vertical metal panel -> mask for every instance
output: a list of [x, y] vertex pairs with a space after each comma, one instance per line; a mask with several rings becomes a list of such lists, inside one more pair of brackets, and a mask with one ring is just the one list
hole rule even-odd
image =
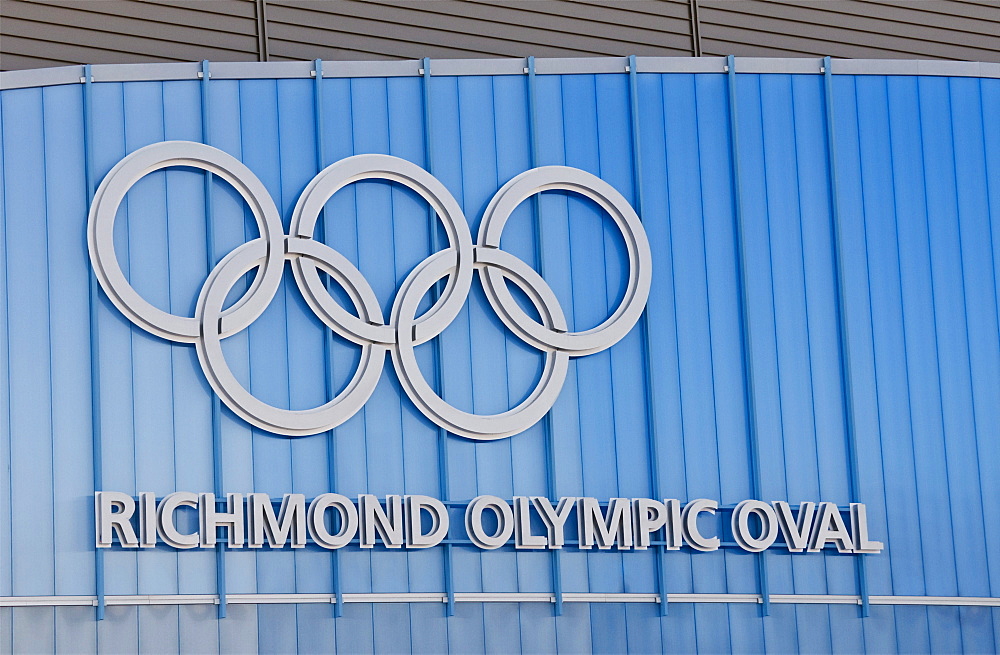
[[[313, 89], [316, 160], [318, 172], [326, 168], [324, 146], [323, 111], [323, 72], [321, 60], [316, 60], [314, 66], [315, 83]], [[323, 346], [323, 362], [325, 382], [325, 398], [333, 398], [336, 394], [333, 372], [332, 352], [333, 348], [333, 332], [325, 332]], [[341, 581], [339, 550], [331, 554], [330, 569], [330, 579], [332, 590], [335, 595], [334, 616], [339, 617], [342, 613], [343, 596]], [[336, 465], [336, 429], [327, 432], [327, 488], [337, 490]], [[321, 211], [318, 221], [320, 240], [327, 242], [327, 225], [325, 212]], [[328, 281], [326, 286], [328, 290], [332, 286]]]
[[[432, 127], [431, 78], [431, 59], [424, 57], [421, 62], [422, 69], [420, 90], [421, 94], [421, 114], [423, 121], [423, 152], [426, 169], [432, 173], [435, 169], [435, 144]], [[448, 439], [447, 431], [439, 426], [436, 432], [436, 466], [438, 477], [437, 489], [443, 502], [451, 502], [451, 488], [447, 474], [448, 464]], [[446, 544], [443, 554], [442, 578], [445, 592], [446, 612], [447, 616], [453, 616], [455, 611], [454, 549], [452, 544]], [[440, 396], [444, 391], [443, 384], [445, 380], [440, 342], [436, 341], [431, 346], [434, 370], [432, 390]], [[428, 209], [427, 214], [428, 227], [427, 232], [430, 249], [437, 249], [440, 239], [440, 231], [437, 224], [438, 218], [434, 210]], [[431, 292], [431, 303], [436, 302], [439, 295], [440, 285], [436, 283]]]
[[[653, 281], [651, 296], [662, 298], [663, 302], [649, 304], [647, 311], [650, 323], [651, 357], [664, 373], [657, 378], [660, 386], [657, 390], [665, 427], [660, 433], [661, 470], [663, 474], [662, 491], [666, 497], [687, 496], [685, 472], [689, 452], [682, 444], [690, 414], [680, 410], [685, 399], [680, 390], [682, 369], [679, 365], [681, 332], [678, 322], [682, 315], [675, 312], [677, 293], [703, 288], [704, 276], [696, 273], [705, 265], [687, 271], [686, 282], [678, 289], [675, 283], [677, 269], [685, 255], [697, 257], [703, 253], [703, 248], [674, 249], [676, 230], [700, 228], [701, 220], [695, 221], [688, 210], [692, 203], [700, 203], [700, 171], [697, 156], [694, 95], [694, 76], [666, 77], [642, 75], [638, 84], [650, 83], [642, 103], [646, 110], [639, 115], [649, 117], [649, 127], [643, 126], [644, 143], [647, 149], [644, 171], [650, 178], [646, 186], [646, 208], [655, 207], [659, 216], [650, 220], [648, 212], [646, 228], [652, 247], [665, 254]], [[683, 555], [665, 559], [672, 590], [692, 590], [691, 558]], [[713, 403], [715, 397], [710, 388], [693, 396]], [[689, 304], [683, 316], [699, 316]], [[680, 457], [668, 457], [668, 453], [681, 453]], [[670, 139], [683, 138], [683, 143]]]
[[[529, 165], [537, 168], [539, 157], [537, 82], [535, 58], [531, 55], [527, 58], [526, 98], [527, 107], [526, 128], [530, 143]], [[559, 497], [557, 491], [559, 485], [556, 477], [555, 450], [552, 421], [553, 415], [550, 411], [542, 420], [542, 428], [545, 487], [548, 498], [554, 501]], [[532, 223], [532, 246], [531, 259], [535, 268], [544, 279], [545, 273], [545, 262], [544, 227], [541, 212], [540, 198], [536, 195], [531, 199]], [[562, 615], [564, 602], [562, 572], [562, 549], [554, 549], [550, 556], [551, 583], [555, 605], [554, 613], [557, 617]], [[524, 461], [524, 454], [519, 450], [515, 450], [516, 461]]]
[[[850, 390], [853, 398], [854, 424], [859, 453], [880, 452], [878, 399], [874, 382], [876, 378], [874, 354], [871, 296], [867, 252], [865, 245], [865, 210], [862, 189], [855, 80], [831, 79], [829, 88], [831, 130], [834, 136], [828, 147], [837, 154], [835, 174], [838, 182], [836, 193], [840, 209], [837, 219], [841, 246], [840, 255], [842, 270], [841, 293], [847, 308], [845, 329], [849, 337], [843, 356], [850, 360], [855, 382]], [[867, 510], [873, 521], [885, 525], [885, 488], [881, 459], [859, 455], [857, 486], [860, 497], [867, 501]], [[891, 586], [888, 561], [883, 558], [866, 558], [865, 574], [869, 580], [876, 579], [883, 589]]]
[[[223, 457], [221, 427], [221, 400], [214, 394], [211, 401], [212, 469], [213, 491], [217, 499], [226, 498], [222, 461]], [[205, 213], [205, 245], [207, 270], [212, 270], [217, 264], [215, 253], [215, 233], [213, 203], [214, 174], [206, 173], [203, 180]], [[206, 60], [201, 63], [200, 104], [200, 111], [201, 142], [211, 145], [210, 117], [211, 116], [209, 86], [211, 75], [209, 62]], [[219, 542], [216, 546], [216, 592], [219, 597], [218, 614], [219, 618], [225, 618], [227, 607], [225, 556], [225, 543]]]
[[[987, 150], [992, 149], [986, 133], [991, 130], [995, 147], [997, 130], [985, 120], [984, 89], [979, 80], [967, 85], [964, 80], [954, 80], [950, 82], [951, 114], [957, 194], [959, 232], [964, 291], [971, 399], [976, 420], [974, 438], [979, 489], [978, 503], [996, 497], [1000, 490], [998, 477], [1000, 460], [996, 439], [990, 437], [990, 425], [997, 425], [1000, 394], [1000, 342], [989, 336], [998, 331], [997, 274], [996, 261], [991, 245], [996, 244], [996, 234], [989, 218], [996, 215], [997, 186], [995, 172], [988, 170]], [[985, 554], [989, 580], [980, 581], [994, 596], [1000, 588], [1000, 557], [987, 547]], [[998, 525], [986, 518], [989, 512], [983, 511], [983, 544], [996, 543]], [[986, 189], [986, 194], [972, 192], [971, 188]]]
[[[359, 129], [354, 120], [355, 80], [324, 80], [325, 137], [324, 151], [332, 162], [358, 152], [355, 142]], [[365, 492], [367, 488], [365, 429], [369, 409], [364, 409], [337, 429], [337, 458], [334, 463], [340, 492], [350, 496]], [[361, 266], [357, 203], [362, 184], [348, 187], [336, 194], [327, 204], [324, 217], [327, 243], [345, 255], [356, 266]], [[372, 582], [371, 559], [369, 553], [349, 546], [340, 553], [341, 591], [370, 591]], [[337, 648], [349, 650], [359, 648], [353, 640], [362, 625], [372, 626], [372, 613], [344, 604], [342, 617], [338, 619]], [[333, 352], [334, 375], [338, 382], [348, 379], [356, 363], [356, 349], [338, 341]]]
[[280, 604], [270, 604], [257, 606], [258, 619], [262, 625], [272, 626], [270, 629], [257, 631], [257, 645], [260, 652], [267, 653], [288, 653], [297, 652], [297, 640], [298, 634], [296, 617], [297, 609], [296, 605]]
[[[552, 500], [559, 498], [554, 457], [552, 418], [551, 412], [542, 421], [538, 430], [532, 430], [533, 438], [512, 446], [516, 494], [529, 495], [543, 491]], [[503, 96], [519, 97], [522, 92], [526, 112], [500, 111], [496, 114], [514, 137], [516, 133], [526, 135], [528, 144], [527, 162], [519, 147], [515, 152], [521, 155], [520, 164], [535, 168], [538, 158], [538, 117], [537, 86], [534, 57], [529, 57], [527, 61], [528, 74], [524, 85], [513, 79], [495, 79], [494, 84], [500, 83]], [[519, 556], [519, 591], [543, 591], [551, 587], [555, 599], [554, 614], [559, 617], [563, 611], [561, 550], [554, 550], [551, 554], [525, 553]], [[535, 196], [531, 201], [531, 229], [516, 229], [524, 221], [514, 220], [505, 246], [525, 261], [531, 261], [541, 275], [545, 276], [543, 233], [543, 218], [540, 214], [539, 196]], [[519, 359], [523, 364], [523, 369], [519, 367], [519, 376], [536, 369], [536, 356], [526, 353], [520, 354], [517, 347], [508, 350], [508, 365], [517, 366]], [[549, 559], [548, 568], [550, 586], [545, 583], [545, 559]], [[518, 143], [511, 138], [503, 141]]]
[[[926, 164], [922, 132], [920, 82], [917, 78], [888, 79], [888, 97], [895, 187], [896, 223], [901, 289], [902, 319], [908, 377], [906, 384], [910, 407], [914, 465], [918, 498], [936, 498], [938, 503], [949, 502], [946, 451], [942, 437], [943, 425], [938, 348], [935, 332], [935, 312], [928, 229], [927, 182], [923, 170]], [[943, 531], [934, 519], [939, 517], [950, 523], [950, 515], [935, 515], [927, 503], [918, 509], [923, 555], [922, 567], [925, 593], [957, 593], [955, 546], [950, 524]]]
[[[554, 465], [555, 493], [561, 496], [577, 496], [583, 494], [582, 475], [582, 461], [578, 432], [580, 418], [577, 412], [579, 400], [576, 388], [576, 368], [571, 364], [561, 396], [551, 411], [551, 436]], [[567, 240], [566, 225], [567, 200], [562, 196], [555, 194], [539, 194], [537, 204], [538, 217], [545, 222], [544, 232], [535, 247], [545, 249], [545, 278], [562, 304], [568, 320], [575, 320], [568, 304], [571, 295], [569, 270], [564, 251]], [[564, 132], [559, 110], [562, 105], [560, 94], [560, 82], [557, 78], [535, 77], [535, 107], [548, 109], [536, 112], [536, 119], [532, 127], [537, 150], [534, 165], [563, 164]], [[567, 550], [559, 556], [562, 591], [582, 591], [586, 589], [585, 555]], [[583, 639], [583, 634], [564, 635], [557, 624], [557, 643], [563, 644], [570, 640]], [[583, 614], [583, 609], [563, 605], [563, 616]]]
[[[97, 639], [98, 653], [106, 653], [137, 652], [139, 647], [139, 607], [111, 607], [107, 608], [104, 620], [99, 621]], [[111, 566], [112, 559], [107, 557], [107, 563]]]
[[[695, 206], [685, 210], [694, 216], [701, 215], [704, 245], [700, 248], [697, 224], [688, 238], [695, 238], [692, 256], [703, 248], [704, 259], [689, 260], [692, 274], [706, 277], [705, 296], [692, 296], [692, 305], [680, 304], [676, 309], [679, 330], [684, 328], [688, 345], [680, 341], [678, 370], [683, 402], [681, 413], [684, 421], [683, 446], [686, 463], [684, 488], [678, 492], [685, 498], [718, 497], [724, 504], [746, 496], [751, 487], [747, 451], [745, 404], [741, 390], [744, 383], [740, 352], [736, 243], [733, 219], [730, 140], [727, 129], [728, 115], [727, 79], [723, 75], [693, 76], [693, 96], [689, 96], [695, 118], [696, 149], [692, 154], [700, 171], [700, 198]], [[708, 588], [725, 588], [732, 593], [754, 590], [752, 559], [717, 552], [708, 558], [691, 557], [692, 590], [696, 593]], [[690, 273], [675, 265], [675, 285], [680, 289]], [[685, 246], [675, 242], [671, 258], [679, 256]], [[718, 472], [704, 477], [702, 471]], [[689, 379], [699, 380], [689, 387]]]
[[[811, 648], [819, 652], [831, 651], [827, 646], [829, 639], [828, 621], [824, 615], [827, 608], [821, 607], [771, 605], [771, 613], [765, 621], [758, 619], [759, 610], [752, 605], [744, 605], [729, 607], [730, 639], [733, 650], [786, 652], [801, 651]], [[808, 619], [818, 619], [813, 623]]]
[[[1000, 185], [995, 182], [1000, 174], [1000, 126], [986, 118], [1000, 110], [1000, 85], [992, 81], [980, 81], [980, 105], [984, 135], [985, 161], [989, 215], [988, 225], [990, 237], [992, 270], [993, 276], [994, 306], [1000, 321], [1000, 285], [998, 281], [1000, 277], [1000, 213]], [[990, 437], [988, 433], [978, 439], [983, 455], [980, 462], [984, 499], [995, 498], [1000, 478], [997, 474], [997, 468], [1000, 464], [1000, 453], [996, 452], [1000, 445], [1000, 441]], [[989, 550], [991, 592], [994, 596], [1000, 592], [1000, 570], [994, 550]], [[978, 393], [983, 394], [988, 398], [996, 398], [994, 387], [979, 378], [974, 383]], [[994, 609], [992, 613], [994, 638], [996, 647], [1000, 647], [1000, 611]], [[987, 521], [987, 538], [993, 540], [998, 527], [995, 521]], [[982, 329], [981, 338], [988, 339], [989, 321], [980, 325]], [[997, 354], [993, 353], [993, 360], [996, 366]], [[990, 341], [991, 349], [995, 342]]]
[[[212, 136], [212, 145], [239, 158], [243, 156], [243, 136], [241, 132], [241, 95], [238, 81], [211, 81], [208, 86], [209, 102], [213, 110], [207, 130]], [[212, 199], [213, 237], [216, 253], [224, 254], [256, 235], [256, 227], [243, 201], [228, 185], [216, 179], [213, 183]], [[250, 428], [223, 409], [220, 418], [220, 435], [225, 459], [221, 462], [222, 475], [228, 489], [254, 489], [252, 462], [253, 448]], [[233, 549], [226, 553], [226, 589], [228, 593], [256, 593], [255, 553], [247, 549]], [[244, 331], [228, 340], [227, 360], [237, 378], [246, 381], [248, 373], [248, 333]], [[256, 633], [256, 616], [246, 617], [247, 608], [239, 608], [243, 613], [238, 620], [242, 622], [252, 619], [253, 632]], [[235, 608], [227, 608], [227, 624], [231, 619]], [[237, 291], [245, 291], [245, 285], [237, 285]]]
[[[95, 615], [94, 609], [90, 607], [63, 607], [55, 609], [55, 652], [75, 650], [80, 651], [97, 652], [98, 621], [94, 621]], [[4, 632], [0, 627], [0, 635]], [[4, 644], [0, 643], [0, 651]]]
[[[858, 456], [855, 401], [855, 380], [851, 358], [851, 316], [845, 301], [845, 258], [843, 252], [843, 218], [840, 199], [839, 168], [837, 164], [837, 144], [833, 94], [832, 61], [829, 56], [823, 60], [823, 71], [827, 164], [831, 217], [831, 247], [834, 266], [835, 314], [837, 319], [838, 353], [841, 383], [841, 398], [843, 402], [843, 423], [848, 461], [849, 499], [853, 501], [862, 501]], [[855, 559], [854, 565], [862, 608], [862, 617], [870, 616], [870, 603], [866, 562], [866, 558], [862, 556]]]
[[[55, 588], [53, 527], [49, 520], [42, 524], [33, 543], [13, 536], [33, 531], [40, 517], [53, 517], [52, 485], [51, 378], [49, 319], [49, 281], [47, 247], [45, 239], [47, 189], [45, 174], [45, 136], [41, 89], [28, 89], [24, 93], [5, 96], [3, 133], [4, 145], [19, 153], [17, 165], [5, 169], [5, 215], [8, 309], [7, 328], [8, 350], [8, 375], [19, 382], [8, 387], [11, 483], [11, 587], [15, 594], [39, 594]], [[38, 620], [39, 612], [14, 615], [15, 633], [20, 622]], [[16, 438], [21, 434], [38, 434], [34, 439]]]
[[[902, 347], [898, 268], [894, 247], [881, 254], [875, 249], [878, 244], [895, 243], [891, 166], [890, 161], [886, 85], [885, 78], [857, 78], [838, 83], [834, 96], [840, 100], [834, 115], [854, 118], [853, 124], [837, 133], [844, 133], [842, 153], [857, 152], [856, 158], [840, 180], [858, 180], [842, 187], [842, 197], [855, 206], [846, 215], [857, 215], [865, 242], [846, 249], [846, 253], [862, 251], [867, 278], [864, 282], [867, 297], [855, 296], [854, 307], [868, 307], [870, 318], [869, 330], [872, 352], [870, 397], [877, 403], [868, 423], [869, 434], [882, 434], [881, 439], [874, 442], [862, 436], [862, 443], [880, 449], [882, 462], [897, 462], [891, 467], [879, 466], [878, 475], [884, 475], [884, 489], [869, 486], [875, 498], [884, 497], [883, 503], [872, 503], [874, 510], [886, 518], [888, 544], [893, 544], [891, 558], [872, 558], [875, 575], [874, 584], [894, 589], [894, 593], [921, 593], [920, 582], [906, 572], [907, 566], [917, 566], [921, 546], [919, 540], [906, 538], [907, 534], [919, 534], [914, 524], [917, 508], [911, 444], [908, 434], [909, 413], [906, 400], [891, 392], [893, 381], [905, 376]], [[894, 502], [890, 507], [886, 492], [890, 487], [894, 490]], [[891, 565], [891, 583], [886, 577]]]
[[[107, 298], [101, 295], [99, 305], [96, 309], [96, 329], [99, 357], [97, 362], [100, 379], [101, 397], [119, 398], [127, 402], [109, 404], [101, 409], [101, 464], [107, 467], [102, 480], [105, 489], [124, 489], [135, 494], [136, 488], [133, 443], [134, 428], [133, 415], [131, 326], [116, 313]], [[100, 179], [127, 153], [124, 134], [124, 113], [123, 86], [119, 84], [92, 85], [92, 139], [91, 154], [95, 179]], [[122, 551], [105, 553], [105, 588], [108, 593], [136, 593], [137, 554]], [[127, 233], [127, 219], [128, 203], [124, 201], [118, 215], [122, 227], [116, 230], [115, 245], [123, 271], [129, 272], [128, 250], [123, 238]], [[95, 120], [100, 115], [104, 120]]]
[[[179, 399], [175, 397], [172, 376], [163, 373], [172, 369], [170, 344], [139, 331], [130, 334], [132, 358], [130, 387], [134, 397], [130, 430], [122, 437], [130, 451], [135, 478], [135, 492], [152, 489], [159, 498], [177, 488], [179, 469], [175, 452], [173, 406]], [[147, 176], [130, 191], [125, 201], [127, 217], [119, 232], [126, 243], [130, 279], [137, 290], [154, 304], [167, 310], [173, 309], [170, 279], [181, 271], [180, 261], [171, 266], [169, 242], [168, 200], [171, 184], [177, 185], [177, 170]], [[166, 110], [162, 83], [147, 82], [136, 85], [124, 85], [122, 89], [124, 139], [127, 152], [164, 140], [164, 118]], [[136, 594], [140, 584], [168, 593], [180, 593], [180, 559], [177, 553], [153, 553], [151, 558], [137, 558]], [[139, 611], [140, 637], [156, 633], [154, 626], [166, 619], [160, 613]], [[187, 190], [196, 194], [177, 194], [190, 216], [192, 203], [202, 204], [203, 198], [198, 186], [190, 185]], [[118, 468], [113, 458], [106, 463], [105, 470]], [[113, 357], [117, 349], [113, 346], [108, 349], [108, 355]], [[200, 224], [204, 224], [202, 207], [199, 212]], [[156, 398], [163, 398], [167, 402], [151, 402]], [[203, 253], [203, 245], [196, 253]]]
[[179, 652], [179, 606], [145, 606], [138, 608], [138, 652], [149, 652], [159, 649], [168, 652]]
[[39, 649], [43, 651], [54, 652], [56, 639], [54, 627], [54, 608], [38, 607], [14, 608], [11, 625], [12, 647], [12, 652], [16, 653]]
[[[257, 607], [250, 605], [232, 605], [228, 608], [226, 620], [218, 621], [219, 653], [256, 653], [259, 649], [258, 639], [259, 625]], [[226, 560], [228, 564], [232, 560]]]
[[[977, 448], [978, 420], [972, 386], [967, 309], [962, 236], [960, 232], [961, 208], [958, 204], [956, 158], [953, 130], [929, 129], [925, 133], [924, 145], [926, 159], [925, 174], [938, 182], [928, 186], [928, 208], [931, 248], [930, 257], [934, 281], [934, 294], [943, 415], [943, 430], [948, 468], [949, 496], [955, 507], [962, 507], [952, 518], [955, 543], [957, 585], [961, 593], [990, 593], [989, 579], [976, 571], [988, 571], [984, 524], [983, 501], [978, 483], [980, 475]], [[953, 124], [954, 89], [948, 79], [921, 81], [921, 117], [927, 126]]]
[[[618, 480], [615, 495], [624, 497], [657, 496], [653, 488], [648, 440], [656, 438], [656, 432], [650, 429], [646, 397], [642, 391], [647, 382], [643, 328], [636, 328], [610, 354], [613, 385], [612, 395]], [[598, 175], [613, 185], [634, 206], [638, 206], [635, 164], [633, 149], [629, 81], [626, 76], [596, 76], [598, 97], [600, 168]], [[624, 243], [614, 226], [604, 224], [604, 251], [608, 264], [607, 291], [609, 312], [617, 305], [626, 283], [623, 249]], [[624, 570], [623, 589], [630, 591], [657, 592], [655, 551], [646, 551], [636, 558], [622, 558], [622, 566]]]
[[[734, 250], [737, 263], [738, 300], [740, 347], [740, 361], [742, 376], [750, 492], [753, 497], [762, 496], [760, 428], [763, 421], [760, 417], [761, 409], [757, 394], [760, 357], [755, 359], [753, 352], [764, 344], [767, 349], [767, 341], [755, 344], [762, 336], [760, 309], [753, 310], [755, 283], [750, 278], [749, 264], [753, 257], [752, 249], [756, 244], [759, 248], [760, 234], [753, 235], [753, 194], [748, 202], [744, 204], [744, 189], [743, 162], [740, 154], [742, 141], [746, 135], [746, 129], [740, 129], [738, 106], [746, 106], [746, 101], [740, 102], [740, 89], [736, 76], [734, 57], [729, 54], [726, 67], [729, 129], [733, 201]], [[762, 615], [767, 616], [770, 611], [769, 584], [766, 551], [754, 556], [757, 570], [757, 587], [762, 599]], [[766, 385], [770, 371], [765, 366], [764, 375]], [[757, 305], [764, 305], [766, 313], [767, 301], [761, 302], [758, 297]]]
[[[279, 207], [286, 226], [301, 189], [315, 176], [316, 147], [314, 85], [307, 80], [278, 80], [279, 137], [281, 145], [279, 156], [282, 163], [282, 203]], [[323, 326], [306, 304], [287, 270], [284, 291], [289, 308], [286, 318], [288, 340], [287, 370], [297, 372], [288, 378], [289, 409], [312, 408], [326, 403], [324, 359], [325, 336]], [[290, 485], [285, 488], [312, 498], [328, 490], [328, 452], [326, 439], [290, 439]], [[292, 590], [302, 593], [331, 592], [330, 559], [324, 552], [316, 550], [305, 551], [299, 550], [294, 553], [294, 575], [290, 581]]]
[[[182, 653], [198, 651], [207, 652], [222, 652], [218, 619], [219, 617], [216, 607], [209, 605], [182, 605], [177, 607], [177, 619], [178, 651]], [[161, 645], [151, 650], [163, 649]]]
[[88, 519], [91, 509], [86, 496], [93, 492], [93, 476], [89, 467], [78, 465], [91, 458], [91, 432], [86, 421], [79, 420], [89, 415], [89, 387], [88, 334], [72, 327], [87, 323], [87, 280], [77, 274], [86, 265], [85, 254], [79, 248], [80, 226], [72, 217], [86, 212], [83, 158], [81, 93], [74, 87], [54, 87], [43, 91], [47, 145], [45, 180], [52, 190], [47, 199], [49, 217], [46, 238], [49, 244], [50, 302], [53, 370], [60, 372], [52, 378], [53, 479], [54, 507], [54, 560], [56, 593], [89, 594], [93, 588], [94, 558], [70, 544], [90, 537], [92, 529]]
[[[3, 346], [0, 352], [0, 429], [0, 556], [7, 565], [0, 567], [0, 591], [6, 594], [12, 594], [13, 580], [10, 557], [13, 534], [11, 516], [11, 443], [9, 401], [10, 385], [9, 367], [10, 357], [8, 284], [7, 273], [8, 267], [6, 228], [7, 205], [6, 172], [8, 156], [5, 148], [0, 148], [0, 215], [3, 221], [0, 231], [3, 258], [0, 264], [0, 287], [3, 291], [3, 302], [0, 306], [2, 317], [0, 321], [0, 332]], [[0, 94], [0, 145], [3, 141], [5, 94]], [[3, 634], [10, 635], [11, 612], [0, 613], [0, 620], [7, 629]], [[9, 638], [5, 638], [2, 645], [9, 651], [11, 647]]]
[[[88, 276], [88, 321], [90, 386], [89, 393], [91, 404], [91, 455], [94, 486], [95, 492], [103, 490], [103, 449], [99, 363], [100, 359], [99, 348], [100, 344], [98, 315], [100, 292], [95, 273], [92, 269]], [[83, 66], [82, 109], [82, 119], [84, 179], [86, 184], [85, 195], [88, 203], [92, 203], [96, 192], [93, 139], [93, 81], [92, 68], [90, 64]], [[96, 618], [102, 621], [105, 617], [105, 579], [104, 570], [105, 558], [104, 551], [95, 551], [95, 569], [94, 582], [97, 605]]]
[[896, 608], [881, 606], [883, 607], [872, 607], [870, 615], [866, 619], [863, 633], [865, 652], [899, 652], [903, 649], [897, 642], [897, 632], [895, 622], [895, 614]]
[[[242, 134], [268, 134], [269, 139], [243, 139], [242, 160], [258, 174], [276, 204], [284, 225], [288, 224], [289, 210], [294, 200], [290, 186], [286, 193], [284, 167], [287, 163], [294, 176], [305, 165], [310, 166], [314, 158], [309, 150], [304, 157], [286, 159], [285, 130], [277, 80], [247, 80], [240, 82], [241, 102], [240, 122]], [[289, 278], [286, 271], [281, 286], [265, 312], [247, 331], [249, 358], [246, 383], [248, 389], [258, 397], [279, 407], [291, 407], [289, 368], [291, 309], [289, 298]], [[252, 439], [253, 456], [252, 469], [254, 490], [278, 497], [293, 490], [295, 482], [292, 467], [292, 442], [254, 429]], [[256, 551], [256, 591], [263, 593], [289, 593], [295, 589], [295, 553], [288, 549], [274, 552]], [[260, 620], [279, 619], [287, 623], [290, 609], [294, 617], [293, 607], [258, 608]], [[273, 634], [278, 645], [290, 629], [294, 633], [294, 618], [292, 625]], [[316, 378], [318, 372], [315, 364], [301, 373], [308, 378]], [[267, 651], [267, 635], [261, 634], [261, 648]]]

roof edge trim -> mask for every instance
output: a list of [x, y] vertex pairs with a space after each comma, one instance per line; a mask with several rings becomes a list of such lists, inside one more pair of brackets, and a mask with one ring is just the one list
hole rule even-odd
[[[933, 60], [833, 59], [831, 66], [831, 74], [870, 75], [910, 75], [956, 77], [1000, 78], [1000, 63]], [[200, 72], [200, 63], [97, 64], [92, 66], [92, 82], [197, 80]], [[291, 61], [287, 62], [212, 62], [210, 75], [214, 79], [289, 79], [314, 77], [315, 73], [313, 61]], [[526, 58], [497, 58], [493, 59], [431, 59], [431, 76], [467, 76], [524, 75], [528, 71]], [[323, 61], [323, 76], [329, 78], [418, 76], [423, 74], [422, 60], [394, 60], [390, 61]], [[85, 68], [82, 64], [60, 67], [0, 72], [0, 90], [83, 83]], [[588, 57], [583, 58], [540, 58], [535, 60], [535, 74], [542, 75], [627, 73], [628, 57]], [[638, 56], [636, 60], [637, 73], [726, 73], [726, 57], [666, 57]], [[822, 74], [823, 58], [779, 58], [735, 57], [736, 73]]]

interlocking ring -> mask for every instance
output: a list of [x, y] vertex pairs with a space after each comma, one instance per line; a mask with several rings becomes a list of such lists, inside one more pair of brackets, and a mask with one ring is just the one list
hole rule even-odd
[[[262, 182], [240, 161], [218, 149], [194, 142], [168, 141], [144, 147], [127, 156], [110, 171], [97, 190], [88, 219], [88, 245], [91, 261], [100, 284], [117, 308], [132, 321], [150, 333], [172, 341], [194, 343], [200, 338], [201, 328], [196, 318], [179, 317], [155, 307], [139, 295], [126, 279], [120, 267], [114, 248], [114, 225], [117, 211], [128, 190], [140, 179], [149, 173], [169, 167], [184, 166], [198, 168], [215, 174], [230, 183], [240, 194], [251, 209], [269, 253], [281, 253], [285, 237], [278, 210]], [[248, 302], [261, 294], [270, 299], [279, 287], [283, 266], [282, 258], [270, 257], [255, 278], [248, 292], [223, 315], [223, 336], [230, 336], [248, 327], [264, 311]]]
[[[611, 185], [580, 169], [558, 166], [539, 167], [518, 175], [499, 190], [485, 210], [478, 241], [474, 246], [465, 215], [447, 188], [425, 170], [401, 158], [373, 154], [348, 157], [324, 169], [307, 185], [294, 208], [289, 235], [284, 235], [278, 211], [262, 183], [244, 164], [218, 149], [192, 142], [172, 141], [147, 146], [127, 156], [107, 174], [96, 194], [88, 220], [88, 248], [97, 279], [114, 304], [130, 320], [152, 334], [175, 342], [194, 343], [208, 382], [228, 408], [254, 426], [284, 436], [303, 436], [331, 430], [352, 417], [371, 397], [389, 352], [405, 393], [430, 421], [454, 434], [477, 440], [493, 440], [522, 432], [542, 418], [553, 406], [564, 384], [569, 358], [606, 350], [629, 332], [645, 308], [651, 281], [651, 250], [640, 220], [626, 200]], [[191, 166], [211, 172], [230, 183], [249, 204], [262, 236], [232, 250], [210, 273], [199, 294], [194, 317], [176, 316], [152, 306], [135, 291], [121, 271], [113, 246], [114, 218], [127, 191], [147, 173], [174, 166]], [[550, 189], [570, 190], [590, 198], [610, 215], [624, 236], [629, 262], [629, 278], [622, 302], [603, 323], [588, 331], [570, 332], [556, 296], [540, 275], [524, 262], [499, 248], [503, 227], [515, 208], [529, 196]], [[279, 288], [285, 259], [291, 262], [294, 278], [307, 303], [327, 327], [362, 348], [360, 366], [344, 390], [327, 403], [309, 410], [286, 410], [262, 402], [240, 384], [225, 361], [221, 340], [246, 328], [264, 312]], [[329, 198], [346, 185], [369, 179], [389, 180], [406, 186], [426, 199], [444, 225], [449, 246], [419, 263], [401, 284], [386, 324], [373, 289], [357, 268], [340, 253], [312, 238], [319, 215]], [[474, 270], [478, 272], [489, 302], [508, 330], [546, 354], [542, 374], [534, 390], [518, 406], [494, 416], [467, 413], [446, 402], [432, 389], [418, 368], [414, 347], [440, 335], [459, 313], [470, 292]], [[249, 290], [230, 308], [224, 309], [228, 294], [245, 273], [258, 269]], [[345, 290], [357, 313], [346, 310], [334, 299], [318, 273], [322, 271]], [[417, 316], [418, 305], [432, 286], [447, 277], [444, 290], [429, 310]], [[508, 284], [519, 286], [537, 310], [541, 323], [530, 317], [514, 299]]]

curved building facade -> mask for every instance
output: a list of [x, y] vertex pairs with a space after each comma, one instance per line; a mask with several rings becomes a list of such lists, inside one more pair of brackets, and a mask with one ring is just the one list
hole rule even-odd
[[0, 651], [489, 652], [995, 652], [1000, 645], [1000, 282], [1000, 63], [642, 56], [569, 59], [233, 62], [75, 66], [3, 73], [0, 95], [2, 211], [0, 335]]

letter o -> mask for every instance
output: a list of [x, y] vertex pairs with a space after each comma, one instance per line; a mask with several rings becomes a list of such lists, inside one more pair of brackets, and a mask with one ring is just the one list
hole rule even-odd
[[[308, 529], [315, 542], [323, 548], [332, 549], [340, 548], [351, 542], [357, 533], [359, 521], [357, 509], [352, 501], [343, 495], [332, 493], [318, 495], [311, 503], [308, 510]], [[328, 508], [335, 508], [341, 516], [341, 528], [337, 535], [330, 534], [326, 528], [325, 513]]]
[[[760, 552], [771, 546], [776, 539], [778, 532], [778, 523], [777, 516], [772, 506], [760, 500], [745, 500], [738, 504], [733, 513], [732, 520], [732, 527], [735, 539], [743, 549], [752, 552]], [[760, 520], [762, 525], [761, 533], [756, 537], [752, 535], [749, 525], [749, 519], [751, 514], [756, 514]]]
[[[481, 495], [472, 500], [466, 511], [465, 520], [467, 533], [474, 544], [483, 549], [496, 549], [506, 544], [512, 535], [514, 528], [514, 520], [512, 508], [501, 498], [489, 495]], [[482, 512], [489, 508], [496, 514], [499, 526], [496, 533], [491, 535], [486, 532], [482, 524]]]

